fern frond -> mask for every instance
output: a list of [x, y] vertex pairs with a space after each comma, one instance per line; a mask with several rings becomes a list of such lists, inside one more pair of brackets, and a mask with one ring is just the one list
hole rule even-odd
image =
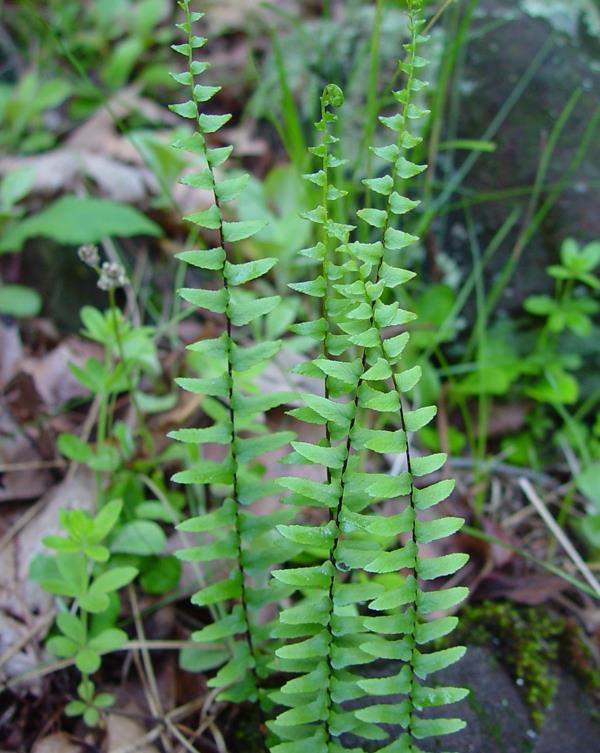
[[185, 177], [182, 182], [207, 192], [212, 206], [184, 218], [201, 230], [216, 231], [219, 245], [211, 249], [186, 251], [178, 257], [190, 266], [213, 273], [218, 281], [218, 288], [187, 288], [179, 291], [182, 298], [198, 308], [225, 315], [225, 331], [218, 337], [192, 344], [190, 350], [201, 355], [208, 377], [179, 379], [181, 388], [212, 399], [213, 426], [202, 429], [181, 429], [170, 436], [193, 447], [216, 443], [225, 447], [225, 456], [219, 463], [201, 458], [173, 478], [176, 483], [214, 486], [224, 499], [221, 506], [182, 523], [179, 530], [198, 537], [198, 545], [179, 551], [179, 558], [196, 563], [225, 563], [219, 580], [204, 587], [191, 598], [194, 604], [213, 608], [217, 622], [193, 634], [198, 643], [222, 642], [230, 658], [208, 682], [210, 687], [227, 687], [220, 697], [237, 701], [259, 698], [261, 678], [267, 673], [268, 655], [263, 650], [266, 629], [256, 620], [256, 612], [264, 605], [279, 599], [282, 591], [266, 589], [269, 567], [294, 555], [301, 548], [288, 545], [283, 550], [274, 533], [275, 526], [290, 521], [294, 511], [280, 511], [257, 518], [245, 507], [274, 492], [274, 483], [263, 479], [254, 467], [260, 454], [287, 445], [294, 434], [284, 432], [268, 435], [258, 418], [261, 412], [285, 402], [287, 395], [253, 395], [252, 376], [262, 370], [281, 347], [280, 341], [264, 342], [250, 349], [241, 344], [241, 329], [273, 311], [279, 304], [279, 296], [256, 298], [242, 286], [268, 273], [278, 260], [271, 258], [239, 263], [232, 253], [232, 245], [255, 235], [265, 224], [261, 221], [231, 221], [225, 206], [239, 197], [247, 183], [247, 176], [223, 179], [221, 169], [231, 155], [231, 147], [211, 148], [209, 138], [230, 120], [230, 115], [204, 113], [201, 106], [211, 101], [220, 89], [197, 81], [210, 66], [195, 59], [195, 51], [204, 46], [207, 39], [194, 35], [193, 26], [204, 14], [191, 12], [189, 0], [179, 0], [186, 18], [179, 26], [188, 40], [172, 48], [187, 60], [187, 70], [173, 75], [176, 81], [190, 89], [190, 99], [170, 107], [172, 111], [194, 122], [195, 133], [178, 141], [174, 146], [191, 154], [204, 165], [200, 171]]
[[[420, 367], [403, 368], [402, 355], [410, 336], [406, 333], [387, 339], [381, 333], [388, 327], [404, 326], [416, 316], [385, 300], [415, 275], [395, 264], [396, 254], [419, 240], [397, 226], [398, 219], [419, 205], [403, 194], [404, 184], [427, 169], [409, 160], [408, 153], [421, 139], [409, 131], [409, 123], [427, 114], [413, 102], [413, 94], [426, 86], [415, 74], [427, 62], [416, 53], [425, 39], [421, 34], [420, 2], [409, 0], [411, 41], [405, 45], [409, 58], [401, 66], [407, 80], [405, 88], [393, 94], [401, 106], [400, 113], [380, 120], [397, 135], [394, 144], [372, 150], [393, 165], [391, 175], [364, 181], [371, 191], [386, 198], [385, 209], [365, 208], [357, 214], [380, 239], [367, 243], [341, 243], [338, 249], [349, 260], [340, 267], [346, 274], [331, 286], [339, 298], [333, 303], [339, 315], [333, 319], [341, 331], [342, 345], [337, 354], [349, 354], [354, 347], [362, 354], [357, 361], [335, 361], [326, 347], [323, 356], [325, 374], [344, 377], [349, 402], [336, 401], [328, 392], [324, 398], [305, 396], [305, 406], [292, 412], [297, 418], [329, 427], [325, 444], [294, 447], [305, 462], [323, 465], [328, 468], [327, 483], [283, 478], [282, 485], [292, 491], [291, 504], [326, 507], [331, 511], [327, 527], [280, 527], [283, 537], [310, 545], [314, 554], [322, 553], [323, 565], [274, 572], [275, 578], [296, 588], [306, 600], [282, 611], [278, 635], [298, 641], [277, 650], [279, 668], [297, 675], [274, 698], [289, 710], [279, 715], [271, 727], [284, 742], [273, 748], [274, 753], [295, 753], [299, 750], [343, 751], [339, 738], [346, 733], [381, 743], [383, 753], [419, 753], [418, 739], [455, 732], [464, 725], [457, 719], [423, 719], [419, 713], [422, 709], [457, 702], [467, 694], [463, 689], [430, 687], [423, 684], [431, 675], [459, 660], [464, 648], [427, 652], [424, 646], [453, 630], [456, 620], [451, 617], [427, 621], [428, 615], [452, 609], [466, 597], [467, 589], [428, 590], [429, 581], [455, 574], [468, 559], [459, 553], [424, 560], [420, 553], [422, 545], [455, 533], [464, 522], [456, 518], [427, 519], [421, 514], [450, 496], [454, 482], [442, 481], [420, 489], [415, 480], [442, 467], [445, 455], [413, 458], [409, 438], [436, 416], [433, 406], [408, 411], [406, 396], [421, 380]], [[359, 472], [359, 454], [367, 450], [375, 455], [404, 453], [407, 470], [398, 476]], [[381, 658], [400, 663], [392, 676], [366, 680], [365, 666]], [[382, 519], [373, 513], [373, 505], [384, 500], [405, 498], [401, 514]], [[399, 415], [400, 427], [396, 431], [371, 428], [364, 416], [370, 413], [379, 414], [383, 422]], [[374, 577], [401, 571], [406, 573], [400, 588], [397, 581]], [[391, 741], [384, 726], [392, 724], [406, 731]], [[347, 700], [361, 700], [365, 707], [351, 712], [344, 705]], [[403, 695], [403, 702], [391, 704], [384, 696]], [[364, 606], [382, 616], [364, 617]], [[360, 579], [344, 577], [343, 573], [364, 573]]]
[[[361, 645], [361, 649], [377, 657], [400, 660], [404, 664], [398, 675], [357, 683], [375, 697], [403, 693], [407, 699], [398, 707], [388, 703], [373, 703], [355, 714], [361, 721], [379, 725], [400, 724], [406, 733], [381, 748], [384, 753], [403, 751], [418, 753], [417, 740], [456, 732], [465, 725], [460, 719], [423, 719], [418, 712], [426, 708], [454, 703], [465, 697], [466, 691], [454, 688], [431, 688], [422, 684], [432, 675], [459, 660], [464, 652], [463, 648], [426, 652], [425, 646], [453, 629], [456, 618], [440, 618], [427, 622], [428, 615], [454, 609], [468, 594], [467, 588], [427, 589], [428, 584], [438, 578], [454, 575], [467, 562], [467, 555], [455, 554], [425, 559], [420, 554], [422, 545], [450, 535], [460, 529], [463, 521], [457, 518], [424, 519], [421, 513], [447, 499], [455, 484], [447, 480], [419, 488], [415, 479], [440, 468], [446, 458], [441, 454], [413, 460], [409, 435], [433, 420], [435, 409], [426, 407], [411, 411], [406, 408], [405, 395], [417, 385], [421, 377], [420, 367], [402, 369], [402, 353], [409, 339], [402, 335], [387, 341], [380, 334], [384, 327], [404, 325], [414, 317], [396, 303], [384, 304], [382, 299], [386, 291], [392, 291], [409, 281], [413, 275], [391, 263], [393, 255], [419, 240], [395, 225], [396, 219], [413, 210], [417, 204], [401, 193], [403, 184], [424, 171], [426, 166], [413, 163], [406, 153], [420, 141], [409, 130], [409, 124], [427, 113], [412, 102], [412, 92], [419, 91], [426, 85], [414, 73], [428, 62], [418, 55], [419, 46], [427, 40], [420, 34], [423, 23], [419, 18], [420, 2], [409, 3], [411, 40], [406, 46], [408, 61], [401, 66], [407, 77], [405, 88], [393, 94], [402, 107], [398, 115], [380, 120], [396, 134], [396, 142], [378, 153], [393, 162], [393, 180], [366, 181], [371, 189], [387, 196], [386, 209], [375, 213], [368, 209], [361, 212], [361, 219], [381, 232], [381, 241], [371, 245], [371, 253], [376, 248], [382, 252], [375, 264], [362, 245], [351, 246], [348, 251], [365, 264], [368, 274], [363, 277], [364, 291], [355, 298], [355, 303], [372, 307], [371, 327], [379, 333], [379, 341], [366, 347], [363, 363], [373, 365], [363, 374], [358, 404], [381, 413], [399, 411], [401, 436], [407, 469], [399, 478], [391, 496], [406, 495], [407, 501], [402, 523], [406, 543], [400, 548], [388, 547], [364, 567], [367, 572], [380, 573], [409, 570], [402, 587], [385, 585], [385, 592], [369, 602], [369, 610], [376, 612], [398, 611], [400, 618], [395, 629], [386, 616], [385, 635], [381, 636], [382, 624], [376, 617], [367, 621], [366, 628], [378, 636]], [[377, 454], [393, 451], [392, 438], [374, 437], [359, 428], [357, 442]], [[375, 493], [392, 492], [392, 487], [376, 483], [368, 488]], [[375, 267], [374, 277], [369, 277], [371, 264]]]

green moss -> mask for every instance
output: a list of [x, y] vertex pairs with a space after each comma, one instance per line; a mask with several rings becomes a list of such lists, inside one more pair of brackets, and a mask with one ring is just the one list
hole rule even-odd
[[557, 688], [557, 679], [551, 674], [551, 665], [558, 659], [560, 640], [565, 631], [565, 620], [551, 615], [543, 609], [533, 608], [521, 608], [509, 603], [484, 602], [478, 605], [470, 605], [465, 608], [456, 640], [491, 648], [499, 660], [509, 671], [521, 688], [530, 711], [533, 723], [538, 727], [542, 726], [547, 708], [552, 704]]
[[600, 694], [600, 673], [593, 652], [583, 637], [581, 626], [573, 619], [565, 619], [564, 624], [564, 630], [560, 644], [560, 657], [562, 661], [569, 669], [584, 689], [598, 698]]
[[540, 728], [543, 724], [546, 710], [553, 702], [557, 687], [557, 680], [552, 673], [552, 666], [558, 662], [576, 678], [584, 690], [597, 696], [600, 689], [600, 675], [592, 653], [583, 636], [581, 627], [575, 620], [562, 618], [541, 607], [520, 607], [510, 603], [486, 601], [476, 605], [469, 605], [463, 610], [460, 626], [451, 641], [490, 648], [500, 663], [505, 666], [521, 689], [529, 709], [533, 723]]

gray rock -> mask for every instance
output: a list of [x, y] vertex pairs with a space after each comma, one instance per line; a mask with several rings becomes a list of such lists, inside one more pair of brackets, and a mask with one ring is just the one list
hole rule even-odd
[[[587, 16], [569, 12], [562, 24], [557, 24], [559, 8], [553, 13], [541, 13], [541, 6], [553, 4], [527, 0], [481, 0], [473, 21], [474, 38], [468, 47], [460, 85], [462, 93], [458, 126], [460, 138], [479, 139], [507, 100], [537, 53], [547, 44], [547, 51], [531, 82], [494, 137], [498, 147], [495, 153], [481, 155], [463, 185], [472, 194], [533, 185], [539, 165], [542, 147], [573, 92], [581, 87], [581, 96], [560, 138], [544, 182], [550, 186], [565, 178], [582, 142], [583, 135], [600, 101], [600, 40], [591, 33], [595, 28]], [[595, 134], [585, 159], [570, 177], [570, 184], [543, 221], [536, 235], [525, 249], [516, 273], [502, 302], [503, 308], [517, 309], [528, 294], [552, 288], [552, 281], [540, 271], [556, 261], [562, 241], [570, 235], [582, 243], [600, 238], [600, 140]], [[477, 205], [472, 211], [483, 244], [490, 240], [515, 205], [525, 210], [529, 196], [508, 200], [504, 199]], [[445, 247], [463, 268], [470, 268], [472, 261], [463, 233], [449, 231]], [[489, 268], [489, 280], [505, 265], [516, 239], [516, 230], [495, 257]], [[458, 231], [465, 218], [457, 212], [449, 226]], [[580, 0], [569, 0], [565, 5], [586, 5]]]
[[471, 646], [463, 660], [438, 676], [439, 683], [469, 688], [471, 695], [461, 703], [445, 709], [443, 715], [448, 716], [448, 710], [467, 721], [467, 727], [459, 733], [441, 740], [434, 740], [422, 745], [423, 749], [435, 753], [451, 750], [460, 753], [573, 753], [577, 751], [600, 752], [600, 722], [591, 702], [571, 677], [558, 670], [559, 686], [553, 707], [548, 710], [543, 728], [537, 732], [532, 725], [528, 710], [514, 681], [488, 650]]
[[[522, 695], [514, 681], [489, 650], [471, 646], [461, 661], [435, 676], [436, 684], [468, 688], [471, 694], [461, 703], [435, 710], [429, 716], [458, 717], [468, 722], [466, 728], [458, 733], [438, 739], [432, 738], [419, 744], [426, 753], [440, 753], [450, 751], [457, 753], [573, 753], [581, 751], [588, 753], [600, 753], [600, 716], [597, 709], [571, 676], [557, 668], [556, 672], [559, 679], [558, 689], [553, 707], [547, 711], [543, 729], [535, 730]], [[361, 741], [353, 735], [344, 735], [343, 744], [348, 748], [363, 747], [365, 751], [376, 751], [386, 743]], [[389, 663], [382, 662], [378, 667], [372, 667], [372, 676], [384, 676], [392, 673]], [[391, 703], [402, 700], [394, 697], [378, 698], [377, 702]], [[402, 732], [401, 727], [388, 729], [392, 738]], [[348, 704], [348, 708], [370, 705], [363, 701]]]

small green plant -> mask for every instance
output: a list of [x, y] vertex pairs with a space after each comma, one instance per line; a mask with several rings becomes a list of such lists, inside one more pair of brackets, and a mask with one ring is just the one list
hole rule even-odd
[[[66, 458], [86, 466], [96, 475], [99, 505], [112, 498], [121, 498], [128, 501], [110, 543], [110, 552], [119, 555], [127, 555], [139, 571], [141, 584], [149, 593], [162, 593], [176, 587], [182, 567], [176, 557], [162, 555], [167, 539], [162, 527], [164, 523], [177, 524], [184, 501], [182, 495], [169, 490], [157, 465], [161, 458], [154, 457], [154, 440], [145, 425], [147, 415], [174, 407], [173, 395], [155, 395], [142, 388], [144, 378], [157, 379], [160, 375], [155, 328], [135, 325], [123, 313], [116, 303], [116, 289], [129, 284], [122, 265], [114, 262], [101, 262], [98, 249], [94, 246], [84, 246], [79, 249], [80, 258], [97, 272], [99, 288], [107, 293], [109, 307], [103, 312], [89, 305], [81, 309], [84, 336], [104, 347], [104, 360], [90, 357], [82, 367], [71, 363], [71, 372], [98, 402], [98, 417], [94, 443], [71, 433], [62, 433], [58, 439], [58, 448]], [[131, 400], [134, 418], [133, 424], [116, 418], [116, 401], [121, 394], [128, 394]]]
[[109, 563], [110, 553], [105, 541], [119, 520], [122, 508], [121, 500], [112, 500], [94, 517], [79, 509], [61, 510], [60, 523], [66, 536], [47, 536], [42, 542], [57, 553], [52, 557], [38, 557], [32, 565], [32, 575], [46, 591], [57, 596], [60, 608], [56, 621], [57, 633], [48, 640], [47, 648], [55, 657], [72, 659], [83, 677], [78, 687], [79, 700], [72, 701], [66, 708], [67, 715], [82, 716], [89, 726], [97, 726], [102, 710], [114, 702], [113, 696], [105, 693], [96, 694], [94, 682], [89, 678], [100, 668], [102, 654], [123, 648], [129, 638], [124, 631], [114, 626], [115, 611], [111, 608], [117, 591], [131, 582], [137, 576], [137, 570], [129, 565], [111, 567]]
[[[22, 214], [24, 210], [18, 205], [28, 192], [35, 178], [35, 172], [28, 167], [12, 171], [0, 180], [0, 240]], [[5, 284], [0, 281], [0, 315], [9, 315], [17, 317], [35, 316], [39, 313], [41, 306], [41, 298], [35, 290], [21, 285]]]
[[90, 115], [100, 106], [104, 105], [108, 96], [128, 85], [135, 85], [138, 90], [172, 87], [166, 63], [167, 47], [173, 33], [170, 22], [170, 7], [161, 0], [134, 0], [126, 7], [118, 3], [94, 2], [83, 4], [74, 0], [52, 0], [41, 2], [33, 0], [19, 4], [7, 17], [7, 26], [17, 45], [26, 50], [27, 58], [35, 68], [22, 75], [15, 85], [7, 84], [0, 86], [0, 122], [4, 126], [0, 141], [5, 146], [27, 151], [40, 151], [53, 146], [57, 135], [42, 117], [48, 110], [68, 102], [68, 115], [77, 119]]
[[[130, 284], [121, 263], [102, 261], [97, 247], [89, 245], [79, 248], [79, 258], [96, 273], [98, 287], [107, 294], [108, 307], [104, 312], [88, 305], [81, 310], [84, 336], [103, 347], [104, 359], [90, 358], [82, 365], [70, 364], [71, 372], [89, 392], [97, 408], [94, 439], [66, 432], [58, 436], [58, 448], [65, 458], [86, 467], [96, 476], [96, 517], [78, 509], [60, 511], [60, 523], [67, 536], [46, 536], [44, 544], [57, 552], [54, 557], [38, 557], [32, 562], [32, 575], [44, 589], [58, 598], [59, 612], [55, 625], [59, 634], [51, 636], [47, 645], [49, 652], [61, 658], [71, 658], [84, 677], [78, 688], [79, 699], [69, 704], [66, 710], [69, 715], [81, 715], [89, 726], [97, 725], [102, 710], [112, 703], [112, 697], [104, 693], [97, 694], [92, 678], [101, 666], [101, 654], [119, 649], [127, 642], [127, 634], [113, 625], [119, 614], [119, 590], [136, 578], [145, 592], [161, 594], [176, 588], [182, 567], [174, 556], [163, 554], [167, 541], [162, 525], [178, 523], [185, 500], [182, 495], [168, 489], [160, 469], [161, 458], [155, 456], [153, 440], [145, 425], [146, 414], [172, 407], [171, 395], [158, 396], [142, 389], [144, 378], [157, 379], [160, 374], [155, 330], [150, 327], [137, 326], [124, 315], [117, 303], [117, 290]], [[117, 400], [125, 393], [131, 400], [133, 420], [128, 422], [117, 417]]]
[[72, 91], [70, 84], [64, 80], [43, 81], [36, 72], [30, 72], [22, 77], [16, 84], [0, 84], [0, 146], [6, 149], [19, 149], [25, 152], [42, 151], [53, 146], [56, 137], [43, 125], [43, 116], [49, 110], [57, 107], [65, 101]]
[[593, 326], [591, 316], [599, 311], [600, 305], [585, 290], [597, 291], [600, 285], [593, 272], [600, 262], [600, 243], [591, 243], [581, 249], [573, 239], [566, 239], [561, 247], [561, 263], [549, 267], [547, 271], [556, 281], [554, 297], [546, 296], [530, 296], [524, 304], [528, 312], [541, 317], [545, 320], [539, 335], [534, 355], [528, 360], [532, 366], [537, 365], [542, 379], [527, 388], [525, 392], [539, 401], [573, 403], [579, 398], [577, 380], [569, 374], [568, 370], [578, 366], [578, 359], [558, 350], [558, 336], [569, 331], [581, 338], [590, 336]]
[[[393, 94], [400, 112], [380, 118], [394, 136], [393, 143], [373, 149], [382, 173], [363, 182], [373, 202], [356, 214], [362, 223], [361, 240], [354, 240], [355, 224], [343, 218], [345, 191], [335, 186], [345, 162], [333, 152], [339, 148], [334, 109], [344, 106], [341, 88], [329, 84], [321, 99], [320, 144], [309, 150], [319, 164], [306, 178], [319, 192], [320, 204], [304, 215], [317, 229], [316, 244], [299, 252], [317, 270], [314, 278], [289, 285], [317, 307], [316, 317], [295, 324], [292, 331], [319, 352], [295, 371], [319, 381], [324, 389], [298, 395], [258, 394], [252, 380], [278, 353], [282, 343], [267, 340], [243, 347], [245, 327], [260, 333], [259, 319], [279, 311], [279, 296], [261, 297], [242, 285], [266, 276], [277, 263], [275, 257], [240, 263], [236, 245], [262, 230], [261, 220], [233, 221], [228, 203], [242, 195], [247, 179], [222, 177], [223, 166], [233, 150], [209, 145], [212, 137], [231, 117], [202, 111], [221, 88], [197, 82], [209, 67], [194, 56], [208, 41], [193, 31], [203, 14], [191, 11], [189, 0], [181, 0], [185, 41], [173, 48], [187, 60], [186, 69], [173, 77], [191, 91], [191, 98], [170, 108], [193, 122], [195, 132], [175, 145], [201, 158], [205, 169], [185, 177], [184, 182], [207, 192], [210, 207], [185, 219], [217, 237], [216, 247], [185, 252], [179, 258], [197, 269], [215, 273], [218, 283], [180, 291], [186, 302], [224, 317], [224, 334], [189, 346], [204, 356], [204, 377], [177, 380], [182, 388], [204, 397], [213, 426], [178, 430], [170, 436], [190, 446], [190, 465], [173, 479], [187, 485], [210, 485], [220, 502], [179, 525], [181, 531], [198, 535], [197, 546], [180, 551], [181, 558], [195, 563], [222, 561], [220, 577], [193, 595], [192, 603], [213, 609], [215, 621], [194, 634], [219, 669], [208, 685], [222, 689], [220, 699], [258, 701], [267, 719], [272, 753], [329, 752], [344, 750], [343, 736], [350, 733], [388, 753], [418, 753], [420, 739], [453, 733], [463, 727], [462, 720], [423, 717], [422, 710], [460, 701], [466, 690], [427, 685], [429, 677], [458, 660], [465, 651], [460, 647], [432, 651], [431, 643], [456, 627], [456, 617], [435, 615], [455, 608], [466, 596], [467, 588], [433, 588], [432, 581], [456, 574], [468, 557], [455, 553], [425, 559], [422, 546], [457, 532], [464, 521], [453, 517], [432, 518], [429, 511], [451, 494], [455, 482], [445, 479], [426, 485], [418, 480], [440, 470], [446, 459], [444, 454], [419, 457], [413, 452], [411, 435], [433, 420], [435, 407], [412, 406], [422, 368], [403, 362], [409, 332], [389, 335], [388, 328], [403, 328], [416, 317], [396, 300], [399, 290], [415, 276], [399, 263], [418, 238], [402, 229], [404, 217], [419, 205], [407, 194], [412, 181], [427, 168], [410, 160], [410, 151], [422, 141], [412, 127], [427, 113], [414, 100], [427, 85], [416, 74], [427, 64], [418, 51], [425, 42], [420, 1], [407, 0], [410, 40], [405, 46], [407, 59], [399, 64], [406, 86]], [[284, 462], [313, 466], [310, 476], [283, 476], [278, 483], [288, 494], [285, 507], [263, 516], [252, 512], [251, 504], [273, 493], [275, 485], [261, 477], [260, 454], [291, 442], [292, 450]], [[260, 414], [293, 398], [302, 404], [288, 413], [298, 420], [321, 428], [321, 440], [297, 442], [288, 432], [269, 434]], [[368, 666], [383, 658], [396, 663], [391, 675], [373, 678]], [[401, 455], [406, 466], [397, 476], [385, 472], [385, 454]], [[196, 448], [222, 445], [222, 462], [202, 458]], [[283, 601], [278, 619], [267, 621], [260, 614]], [[388, 501], [397, 511], [383, 516], [380, 505]], [[389, 723], [402, 729], [390, 738]], [[346, 707], [350, 700], [361, 702], [357, 710]], [[276, 690], [271, 689], [283, 672], [285, 678]], [[404, 700], [394, 703], [387, 698], [402, 695]]]

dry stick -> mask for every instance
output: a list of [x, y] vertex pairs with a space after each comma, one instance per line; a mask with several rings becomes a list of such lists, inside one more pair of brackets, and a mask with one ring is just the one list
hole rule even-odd
[[527, 498], [532, 503], [543, 520], [559, 542], [587, 582], [596, 592], [600, 598], [600, 583], [583, 560], [567, 536], [562, 530], [548, 510], [545, 504], [527, 479], [521, 477], [519, 484]]
[[[109, 753], [134, 753], [141, 748], [157, 739], [160, 735], [163, 726], [162, 722], [147, 733], [143, 735], [134, 742], [116, 749], [112, 749]], [[186, 717], [202, 707], [204, 703], [204, 699], [197, 699], [169, 712], [165, 717], [172, 722]]]
[[70, 667], [74, 665], [74, 658], [56, 661], [51, 663], [23, 673], [0, 684], [0, 693], [4, 692], [23, 683], [40, 678], [53, 673]]
[[[141, 654], [144, 671], [141, 675], [147, 679], [148, 685], [148, 693], [146, 693], [148, 704], [153, 714], [163, 720], [171, 734], [178, 739], [181, 744], [191, 753], [198, 753], [194, 746], [189, 743], [171, 721], [165, 716], [161, 701], [155, 674], [151, 659], [145, 641], [145, 636], [136, 594], [131, 584], [129, 587], [129, 593], [136, 630], [141, 644], [139, 649]], [[167, 748], [173, 750], [169, 741], [163, 738], [163, 743]], [[136, 658], [134, 654], [134, 662]]]
[[57, 460], [19, 462], [4, 464], [0, 464], [0, 473], [17, 472], [40, 470], [59, 468], [67, 468], [67, 463], [61, 459]]
[[6, 663], [32, 640], [40, 631], [49, 626], [56, 616], [56, 610], [52, 608], [52, 610], [40, 618], [28, 632], [26, 635], [10, 646], [8, 648], [0, 657], [0, 668]]
[[173, 722], [165, 718], [165, 722], [167, 727], [169, 731], [181, 744], [189, 753], [200, 753], [186, 738]]
[[221, 732], [217, 726], [214, 721], [209, 719], [206, 723], [206, 726], [210, 731], [215, 741], [215, 744], [219, 752], [220, 753], [228, 753], [228, 752], [225, 740]]
[[152, 692], [143, 664], [137, 651], [132, 653], [132, 658], [142, 683], [142, 687], [147, 704], [153, 717], [160, 720], [161, 726], [159, 734], [163, 747], [170, 753], [174, 753], [170, 738], [167, 735], [164, 728], [166, 725], [164, 715], [160, 709]]
[[[73, 657], [44, 665], [16, 676], [5, 682], [0, 684], [0, 692], [3, 692], [30, 680], [33, 680], [73, 666], [75, 662]], [[187, 647], [196, 646], [195, 642], [189, 641], [167, 640], [133, 640], [128, 642], [114, 652], [132, 651], [144, 649], [147, 650], [180, 650]], [[210, 648], [218, 648], [218, 644], [203, 644]], [[115, 653], [111, 651], [106, 653]]]
[[[138, 666], [138, 670], [143, 681], [144, 691], [150, 709], [154, 716], [164, 720], [164, 711], [161, 703], [160, 696], [152, 662], [146, 646], [140, 648], [139, 652], [141, 655], [143, 670]], [[137, 598], [135, 591], [132, 585], [128, 585], [128, 593], [130, 602], [136, 631], [139, 639], [145, 642], [145, 635]], [[168, 751], [172, 751], [172, 747], [170, 741], [161, 733], [162, 742]], [[137, 667], [139, 660], [137, 650], [133, 656]]]
[[0, 540], [0, 553], [12, 540], [37, 514], [45, 505], [46, 503], [43, 497], [31, 507], [17, 520]]
[[443, 4], [434, 15], [428, 23], [425, 28], [423, 34], [427, 35], [431, 29], [437, 22], [443, 14], [455, 0], [446, 0]]

